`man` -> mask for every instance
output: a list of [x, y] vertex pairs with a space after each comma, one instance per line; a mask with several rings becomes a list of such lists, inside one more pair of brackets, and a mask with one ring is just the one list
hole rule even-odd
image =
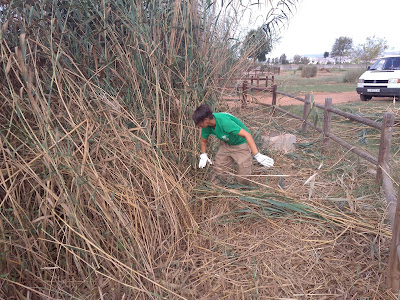
[[[199, 168], [204, 168], [208, 163], [212, 164], [206, 152], [208, 139], [209, 135], [215, 135], [221, 142], [215, 160], [215, 165], [216, 173], [225, 179], [227, 170], [231, 169], [233, 162], [237, 162], [237, 167], [238, 183], [248, 183], [246, 176], [251, 174], [252, 156], [262, 165], [266, 167], [271, 167], [274, 163], [273, 159], [258, 152], [257, 148], [248, 128], [238, 119], [234, 116], [228, 113], [213, 113], [209, 106], [203, 104], [196, 109], [192, 116], [196, 126], [202, 128], [200, 144], [201, 156], [200, 154]], [[215, 182], [215, 175], [212, 181]]]

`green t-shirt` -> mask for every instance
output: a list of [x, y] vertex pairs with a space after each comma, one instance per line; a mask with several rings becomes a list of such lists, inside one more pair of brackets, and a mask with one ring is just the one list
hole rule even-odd
[[215, 129], [213, 127], [209, 126], [205, 128], [202, 128], [202, 138], [207, 139], [210, 134], [215, 136], [219, 139], [224, 141], [230, 145], [238, 145], [246, 143], [246, 139], [238, 135], [239, 131], [243, 129], [250, 133], [249, 129], [238, 119], [234, 116], [228, 113], [213, 113], [215, 120], [216, 124]]

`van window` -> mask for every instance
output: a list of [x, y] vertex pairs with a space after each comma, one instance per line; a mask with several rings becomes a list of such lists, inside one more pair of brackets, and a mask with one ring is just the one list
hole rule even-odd
[[370, 69], [371, 70], [400, 70], [400, 57], [388, 57], [386, 58], [382, 58], [377, 60]]

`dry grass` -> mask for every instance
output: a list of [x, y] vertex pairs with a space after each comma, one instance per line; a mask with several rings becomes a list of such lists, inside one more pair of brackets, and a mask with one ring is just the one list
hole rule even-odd
[[[198, 197], [194, 204], [198, 211], [199, 232], [193, 233], [194, 240], [192, 252], [178, 266], [188, 268], [189, 274], [184, 277], [185, 284], [181, 284], [188, 298], [207, 299], [397, 299], [385, 284], [385, 280], [391, 232], [388, 222], [384, 195], [374, 184], [374, 169], [369, 163], [358, 159], [346, 150], [336, 149], [324, 157], [319, 152], [319, 136], [297, 136], [299, 145], [295, 153], [287, 154], [271, 153], [276, 162], [274, 168], [266, 171], [257, 167], [259, 189], [241, 189], [236, 186], [210, 189], [205, 187], [197, 189]], [[296, 122], [285, 118], [270, 118], [265, 112], [253, 108], [241, 113], [244, 118], [248, 117], [256, 125], [261, 119], [264, 124], [279, 125], [294, 129], [300, 125]], [[290, 208], [291, 204], [302, 204], [303, 213]], [[317, 173], [310, 184], [303, 185], [310, 176]], [[322, 160], [323, 168], [317, 170]], [[273, 174], [284, 175], [279, 178]]]
[[[336, 153], [327, 159], [320, 155], [316, 141], [321, 138], [312, 135], [301, 137], [302, 148], [290, 155], [270, 153], [276, 161], [276, 167], [266, 171], [257, 167], [254, 179], [258, 187], [229, 186], [225, 188], [211, 187], [204, 183], [208, 173], [197, 169], [198, 134], [189, 118], [193, 108], [204, 99], [223, 109], [224, 103], [215, 103], [219, 96], [212, 88], [214, 76], [222, 72], [240, 72], [245, 60], [230, 65], [229, 27], [222, 40], [217, 23], [201, 23], [197, 3], [183, 7], [176, 1], [165, 7], [151, 1], [145, 8], [140, 1], [134, 8], [123, 1], [75, 2], [76, 6], [53, 6], [54, 2], [42, 1], [10, 8], [6, 5], [2, 11], [1, 64], [0, 151], [0, 297], [8, 299], [220, 299], [357, 298], [364, 297], [390, 299], [394, 297], [384, 284], [390, 234], [381, 193], [373, 188], [368, 166], [344, 152]], [[238, 115], [255, 130], [294, 128], [298, 126], [283, 118], [271, 118], [269, 112], [253, 108]], [[303, 184], [317, 171], [313, 186]], [[324, 159], [323, 169], [316, 170]]]

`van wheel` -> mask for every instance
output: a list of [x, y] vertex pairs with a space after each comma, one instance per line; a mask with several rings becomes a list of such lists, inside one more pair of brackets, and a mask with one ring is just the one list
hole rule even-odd
[[360, 93], [360, 97], [361, 101], [367, 101], [371, 99], [372, 97], [373, 96], [369, 96], [361, 94]]

